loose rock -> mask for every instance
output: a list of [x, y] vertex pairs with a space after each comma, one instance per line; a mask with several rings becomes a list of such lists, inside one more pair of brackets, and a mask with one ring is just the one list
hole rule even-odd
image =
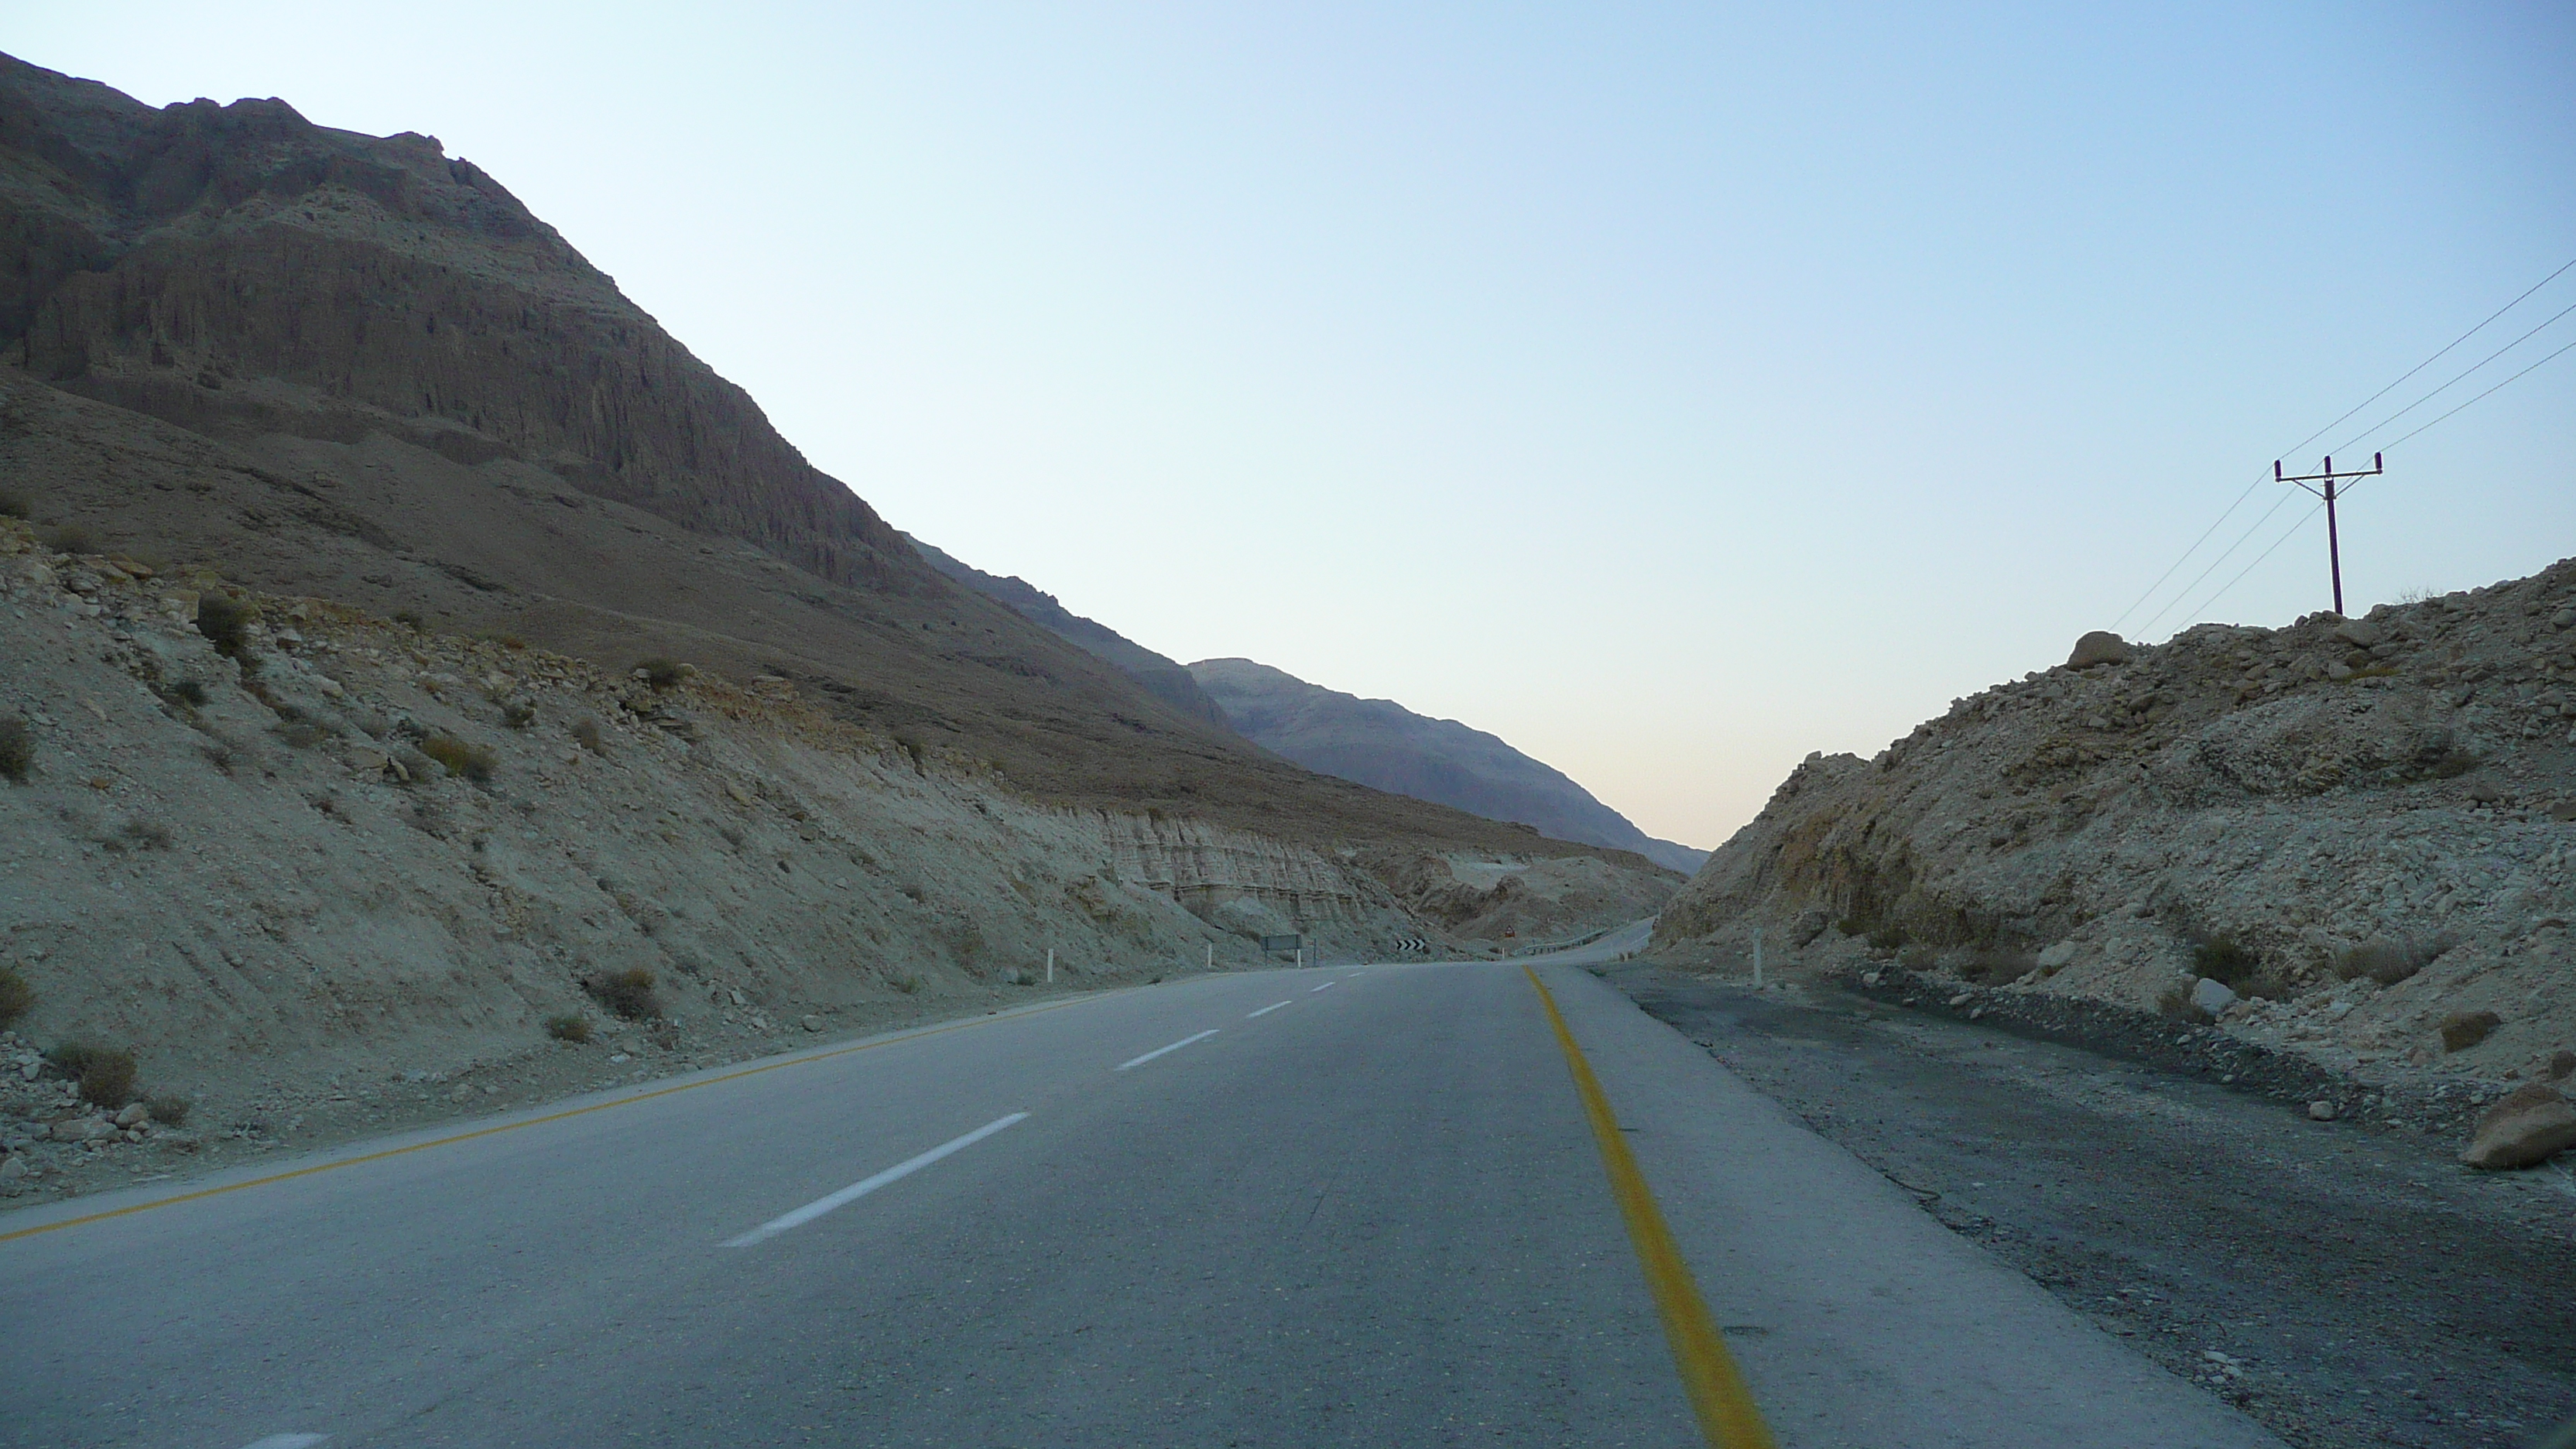
[[2117, 633], [2096, 630], [2080, 636], [2067, 662], [2067, 668], [2085, 669], [2100, 665], [2126, 663], [2130, 657], [2130, 647]]
[[2491, 1010], [2469, 1013], [2453, 1013], [2442, 1019], [2437, 1029], [2446, 1052], [2456, 1052], [2470, 1048], [2484, 1041], [2501, 1023], [2501, 1018]]
[[2508, 1095], [2480, 1118], [2472, 1141], [2459, 1160], [2473, 1168], [2492, 1170], [2537, 1164], [2576, 1142], [2576, 1110], [2555, 1087], [2533, 1083]]

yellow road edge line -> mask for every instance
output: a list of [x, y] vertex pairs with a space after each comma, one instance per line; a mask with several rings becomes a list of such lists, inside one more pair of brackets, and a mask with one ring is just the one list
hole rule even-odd
[[716, 1076], [508, 1123], [491, 1126], [219, 1186], [188, 1192], [0, 1234], [2, 1243], [361, 1165], [573, 1118], [745, 1078], [974, 1027], [1015, 1020], [1104, 998], [1088, 996], [999, 1015], [981, 1017], [801, 1056], [785, 1057]]
[[1775, 1449], [1775, 1442], [1702, 1298], [1596, 1078], [1549, 991], [1530, 966], [1523, 969], [1536, 992], [1562, 1051], [1592, 1128], [1607, 1175], [1658, 1310], [1676, 1366], [1707, 1443], [1715, 1449]]

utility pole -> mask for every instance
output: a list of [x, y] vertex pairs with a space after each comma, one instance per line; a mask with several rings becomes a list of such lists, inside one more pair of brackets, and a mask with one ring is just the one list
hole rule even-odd
[[2339, 616], [2345, 613], [2340, 574], [2338, 529], [2335, 505], [2338, 499], [2336, 481], [2379, 475], [2383, 472], [2382, 454], [2374, 452], [2372, 468], [2338, 474], [2334, 469], [2330, 455], [2324, 459], [2322, 473], [2315, 475], [2285, 475], [2281, 461], [2276, 460], [2275, 469], [2276, 482], [2296, 483], [2325, 502], [2329, 532], [2329, 547], [2334, 609]]

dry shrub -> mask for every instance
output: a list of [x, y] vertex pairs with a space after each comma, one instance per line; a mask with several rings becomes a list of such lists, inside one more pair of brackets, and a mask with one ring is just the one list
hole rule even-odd
[[219, 654], [236, 659], [243, 657], [247, 644], [247, 628], [257, 614], [253, 606], [223, 593], [210, 591], [200, 597], [195, 623], [198, 631], [213, 643]]
[[47, 545], [57, 552], [72, 555], [90, 555], [98, 552], [97, 539], [88, 529], [75, 524], [67, 524], [48, 531], [46, 538]]
[[1980, 951], [1973, 954], [1962, 967], [1961, 974], [1969, 982], [1987, 987], [2010, 983], [2037, 969], [2038, 964], [2036, 954], [2002, 951]]
[[0, 719], [0, 775], [18, 783], [25, 783], [31, 771], [34, 759], [34, 739], [32, 731], [24, 718], [12, 716]]
[[664, 656], [655, 656], [637, 662], [636, 669], [644, 675], [649, 686], [657, 691], [670, 689], [683, 681], [692, 671], [681, 662]]
[[655, 987], [656, 979], [653, 972], [643, 966], [598, 973], [584, 981], [583, 989], [619, 1017], [629, 1019], [646, 1019], [663, 1015], [663, 1007]]
[[24, 519], [29, 516], [30, 506], [24, 496], [13, 491], [0, 490], [0, 516]]
[[2418, 952], [2406, 943], [2382, 938], [2368, 941], [2338, 953], [2334, 962], [2335, 975], [2346, 981], [2366, 976], [2381, 985], [2392, 985], [2414, 975], [2424, 963]]
[[152, 1120], [166, 1126], [175, 1127], [183, 1125], [193, 1107], [192, 1100], [183, 1095], [168, 1093], [148, 1093], [142, 1099]]
[[34, 1002], [33, 987], [13, 968], [0, 964], [0, 1028], [5, 1028], [32, 1009]]
[[2220, 982], [2232, 988], [2241, 988], [2254, 977], [2261, 964], [2256, 955], [2231, 939], [2214, 938], [2200, 943], [2195, 947], [2195, 963], [2200, 975]]
[[204, 684], [193, 678], [183, 678], [166, 686], [160, 691], [164, 699], [191, 708], [201, 708], [208, 702], [209, 696]]
[[2180, 985], [2168, 989], [2158, 997], [2156, 1004], [2157, 1015], [2167, 1020], [2192, 1025], [2208, 1025], [2214, 1022], [2214, 1017], [2191, 1001], [2188, 989]]
[[490, 781], [497, 769], [497, 755], [488, 747], [477, 745], [447, 734], [433, 734], [421, 740], [418, 746], [420, 753], [435, 761], [453, 775], [458, 775], [478, 784]]
[[576, 722], [569, 731], [574, 740], [584, 748], [594, 753], [605, 754], [605, 744], [600, 724], [595, 718], [585, 718]]
[[511, 700], [502, 706], [504, 723], [511, 729], [525, 729], [536, 720], [536, 710], [533, 704], [524, 700]]
[[586, 1018], [578, 1013], [567, 1013], [548, 1017], [543, 1024], [546, 1034], [553, 1039], [575, 1044], [584, 1044], [592, 1040], [592, 1029]]
[[922, 989], [923, 981], [919, 976], [907, 974], [889, 979], [889, 984], [897, 991], [908, 995], [916, 993]]
[[111, 1108], [121, 1107], [132, 1099], [137, 1067], [131, 1052], [74, 1041], [59, 1044], [44, 1055], [55, 1070], [78, 1081], [80, 1097], [96, 1105]]

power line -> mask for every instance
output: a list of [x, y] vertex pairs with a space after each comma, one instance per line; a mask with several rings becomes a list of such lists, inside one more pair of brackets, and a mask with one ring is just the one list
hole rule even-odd
[[2576, 310], [2576, 304], [2571, 304], [2559, 312], [2420, 398], [2357, 435], [2333, 451], [2348, 452], [2371, 434], [2387, 426], [2468, 377], [2538, 333]]
[[2112, 621], [2112, 627], [2116, 628], [2141, 606], [2190, 558], [2261, 485], [2260, 478], [2248, 487], [2191, 546], [2186, 549], [2137, 599]]
[[2364, 401], [2284, 451], [2284, 455], [2293, 454], [2341, 424], [2437, 361], [2561, 275], [2576, 266], [2576, 259], [2570, 260], [2482, 321]]
[[[2498, 391], [2563, 355], [2571, 351], [2576, 351], [2576, 341], [2572, 341], [2529, 364], [2515, 373], [2493, 384], [2476, 395], [2463, 401], [2440, 415], [2419, 426], [2405, 435], [2383, 446], [2382, 452], [2393, 448], [2417, 436]], [[2286, 532], [2269, 546], [2236, 575], [2232, 577], [2216, 591], [2204, 598], [2192, 609], [2186, 612], [2186, 617], [2196, 616], [2211, 607], [2218, 598], [2222, 597], [2280, 547], [2299, 532], [2319, 511], [2329, 511], [2329, 504], [2321, 501], [2316, 507], [2301, 515]], [[2254, 528], [2249, 530], [2245, 537], [2249, 538], [2260, 529], [2264, 520], [2258, 520]], [[2509, 344], [2507, 350], [2514, 345], [2518, 345], [2520, 340], [2526, 340], [2532, 333], [2526, 333], [2522, 339], [2517, 339], [2516, 344]], [[2296, 495], [2284, 494], [2284, 501]], [[2210, 570], [2205, 570], [2201, 577], [2205, 578]], [[2339, 596], [2337, 601], [2338, 613], [2341, 603]], [[2148, 627], [2152, 627], [2155, 620], [2150, 620]], [[2241, 538], [2237, 546], [2241, 546], [2244, 540]], [[2164, 613], [2160, 613], [2156, 618], [2161, 619]], [[2569, 311], [2576, 311], [2576, 307], [2570, 307]], [[2272, 512], [2277, 512], [2278, 504]], [[2344, 496], [2348, 496], [2348, 487]], [[2535, 327], [2534, 332], [2540, 330]], [[2222, 555], [2221, 562], [2225, 561]], [[2267, 512], [2266, 519], [2270, 516]]]
[[2571, 350], [2576, 350], [2576, 342], [2570, 342], [2521, 370], [2410, 432], [2384, 447], [2392, 448], [2414, 437]]
[[[2410, 369], [2399, 377], [2344, 413], [2282, 452], [2281, 457], [2293, 454], [2312, 443], [2420, 373], [2528, 299], [2550, 283], [2576, 267], [2575, 258], [2557, 268], [2500, 308]], [[2190, 560], [2261, 485], [2264, 479], [2259, 478], [2239, 495], [2199, 537], [2177, 557], [2173, 563], [2130, 605], [2113, 622], [2114, 628], [2131, 616], [2162, 588], [2164, 584]], [[2281, 505], [2277, 504], [2260, 518], [2224, 552], [2188, 584], [2162, 609], [2141, 626], [2142, 632], [2150, 630], [2203, 580], [2256, 534]], [[2395, 421], [2406, 413], [2477, 370], [2547, 326], [2576, 308], [2572, 307], [2558, 314], [2475, 366], [2460, 374], [2439, 388], [2359, 435], [2353, 441], [2357, 443], [2374, 431]], [[2401, 438], [2398, 442], [2403, 442], [2493, 392], [2497, 388], [2491, 388], [2484, 392]], [[2495, 386], [2500, 387], [2529, 372], [2532, 368], [2525, 369]], [[2560, 353], [2553, 353], [2542, 359], [2541, 364], [2553, 359]], [[2204, 600], [2200, 607], [2204, 608], [2218, 596], [2213, 594], [2210, 600]], [[2349, 451], [2351, 443], [2335, 451]], [[2232, 579], [2220, 592], [2234, 585]], [[2383, 451], [2396, 445], [2383, 445]], [[2267, 549], [2264, 556], [2268, 557], [2271, 549]]]
[[2297, 495], [2285, 492], [2276, 503], [2253, 523], [2240, 537], [2198, 574], [2161, 609], [2141, 626], [2142, 633], [2150, 631], [2186, 597], [2260, 531], [2276, 513]]
[[[2190, 613], [2195, 615], [2207, 609], [2240, 582], [2282, 545], [2297, 534], [2324, 506], [2321, 502], [2294, 521], [2293, 525], [2242, 570], [2217, 590], [2202, 600]], [[2295, 497], [2295, 494], [2284, 494], [2285, 499]]]

